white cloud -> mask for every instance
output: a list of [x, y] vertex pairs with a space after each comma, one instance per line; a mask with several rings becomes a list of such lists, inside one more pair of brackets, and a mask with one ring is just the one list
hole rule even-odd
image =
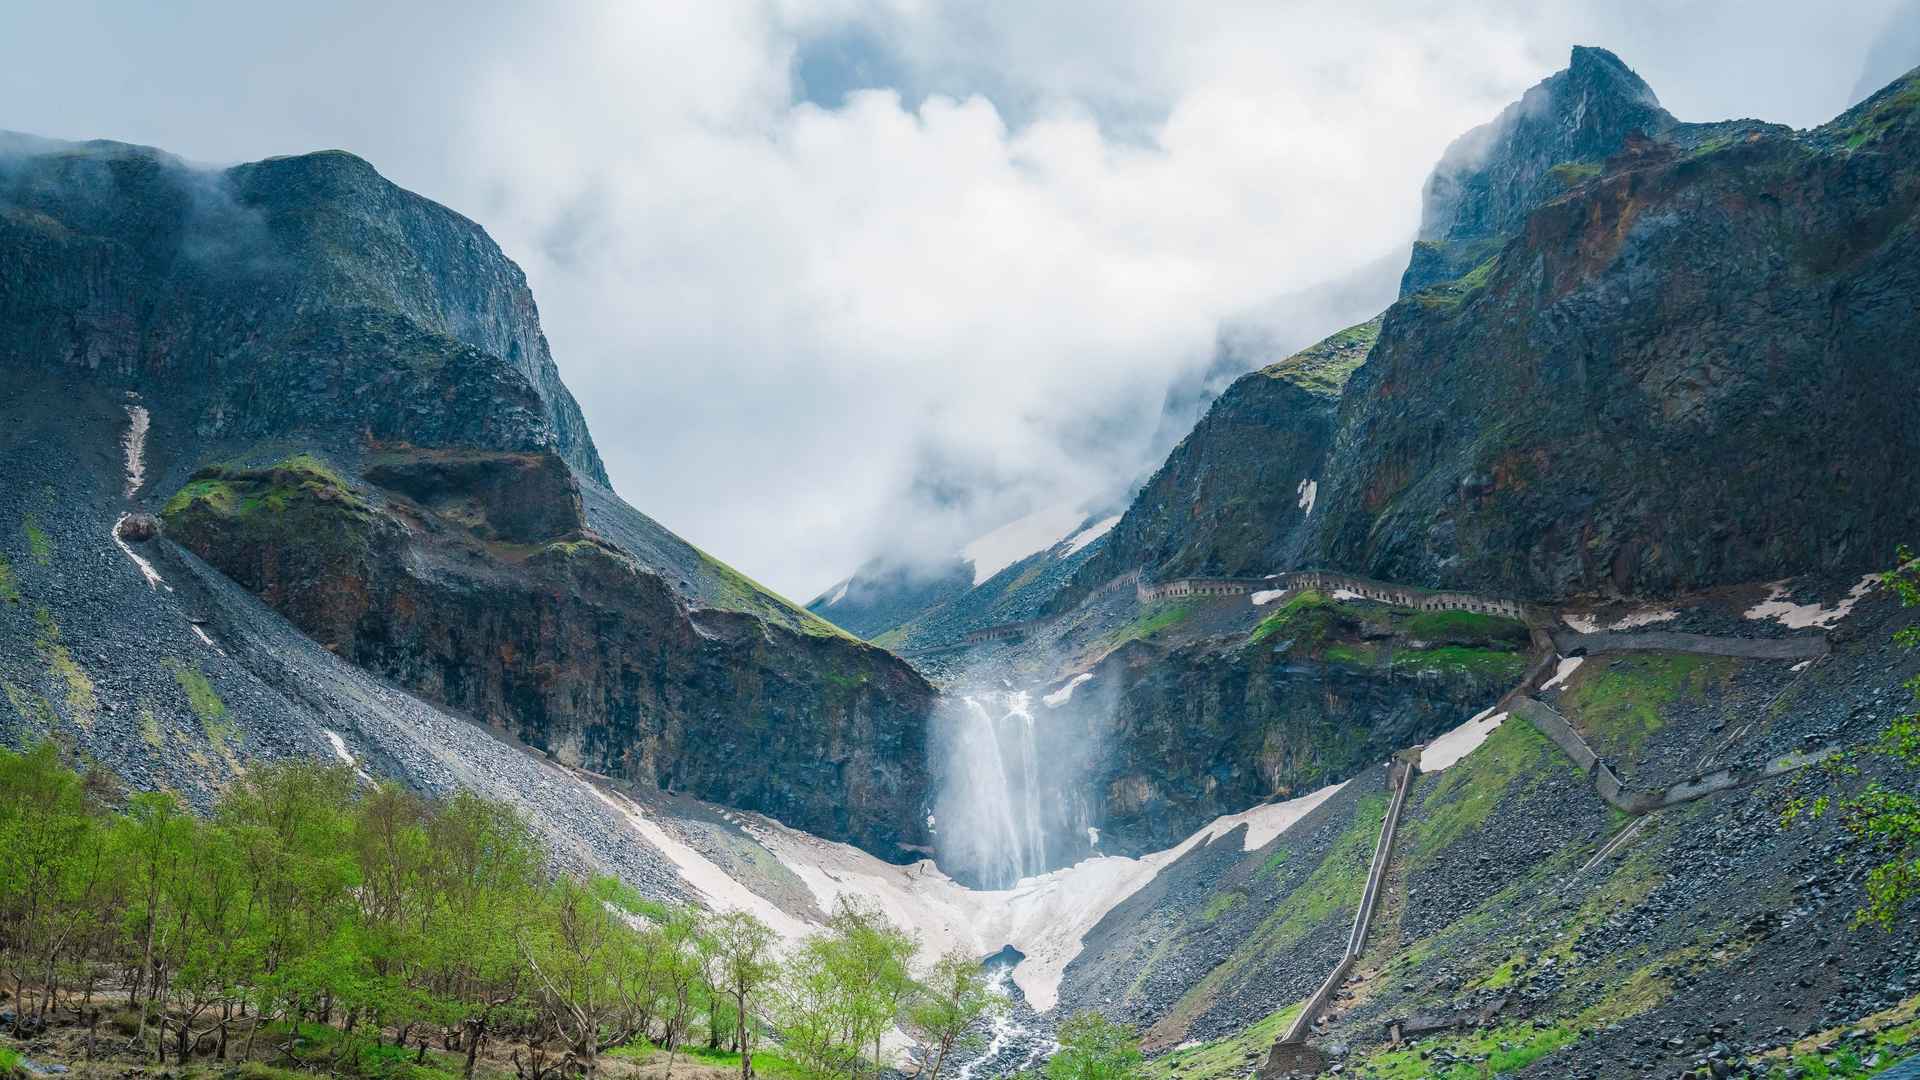
[[[1412, 235], [1421, 180], [1443, 145], [1561, 65], [1575, 40], [1614, 47], [1684, 119], [1756, 113], [1805, 125], [1839, 110], [1888, 1], [1863, 2], [1857, 24], [1782, 1], [1554, 5], [1288, 4], [983, 4], [941, 0], [845, 0], [831, 4], [709, 0], [672, 5], [275, 8], [211, 4], [157, 15], [134, 6], [40, 11], [0, 48], [1, 127], [152, 142], [202, 160], [238, 160], [332, 145], [355, 149], [396, 180], [479, 219], [529, 271], [560, 366], [584, 407], [618, 488], [635, 504], [790, 596], [814, 595], [881, 547], [939, 552], [1033, 509], [1084, 498], [1153, 463], [1149, 440], [1169, 386], [1208, 364], [1221, 319], [1359, 267]], [[792, 102], [792, 70], [810, 41], [859, 28], [901, 86], [850, 95], [836, 109]]]

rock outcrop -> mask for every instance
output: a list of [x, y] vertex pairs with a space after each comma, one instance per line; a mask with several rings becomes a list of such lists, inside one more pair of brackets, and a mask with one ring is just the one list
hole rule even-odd
[[390, 184], [363, 161], [336, 151], [204, 171], [154, 150], [111, 143], [64, 144], [9, 135], [0, 155], [0, 366], [142, 403], [148, 475], [125, 510], [164, 499], [166, 535], [255, 592], [325, 647], [425, 698], [502, 729], [572, 765], [771, 814], [796, 826], [901, 859], [926, 848], [924, 731], [933, 691], [905, 664], [805, 613], [688, 544], [614, 497], [577, 405], [558, 376], [522, 273], [472, 221]]

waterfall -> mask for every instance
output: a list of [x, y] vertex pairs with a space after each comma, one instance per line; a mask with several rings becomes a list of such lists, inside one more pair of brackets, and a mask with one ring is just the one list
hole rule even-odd
[[1023, 690], [981, 692], [960, 698], [961, 708], [949, 715], [948, 751], [936, 817], [941, 866], [957, 877], [986, 888], [1002, 888], [1053, 867], [1047, 818], [1048, 793], [1060, 779], [1048, 775], [1040, 754], [1044, 742], [1037, 731], [1030, 694]]

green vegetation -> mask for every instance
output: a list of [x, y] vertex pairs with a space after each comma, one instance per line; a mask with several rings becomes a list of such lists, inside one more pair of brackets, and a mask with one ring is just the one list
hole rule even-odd
[[1491, 680], [1507, 682], [1516, 681], [1525, 671], [1528, 660], [1523, 652], [1456, 646], [1445, 646], [1437, 649], [1396, 652], [1392, 664], [1396, 671], [1415, 673], [1426, 671], [1449, 673], [1463, 672]]
[[36, 515], [30, 512], [23, 517], [22, 526], [28, 545], [29, 552], [34, 561], [43, 566], [51, 565], [54, 553], [54, 542], [41, 526]]
[[[1778, 1061], [1751, 1075], [1769, 1080], [1847, 1080], [1871, 1076], [1920, 1050], [1920, 996], [1915, 996], [1890, 1009], [1843, 1028], [1831, 1029], [1812, 1034], [1777, 1055]], [[1871, 1068], [1866, 1063], [1877, 1058], [1879, 1063]]]
[[34, 613], [36, 624], [36, 650], [51, 672], [66, 687], [65, 700], [68, 719], [85, 728], [93, 722], [98, 706], [94, 684], [61, 641], [60, 631], [49, 609], [39, 606]]
[[338, 471], [313, 454], [301, 453], [264, 468], [218, 465], [201, 469], [167, 502], [161, 514], [169, 520], [189, 511], [201, 509], [223, 517], [246, 517], [264, 512], [279, 515], [303, 500], [315, 500], [356, 512], [367, 512], [370, 508]]
[[1378, 791], [1358, 801], [1352, 820], [1313, 871], [1278, 904], [1249, 941], [1267, 952], [1291, 949], [1322, 923], [1349, 915], [1358, 904], [1389, 800], [1387, 793]]
[[1146, 1063], [1144, 1075], [1155, 1080], [1220, 1080], [1245, 1076], [1249, 1061], [1268, 1049], [1298, 1015], [1300, 1006], [1295, 1004], [1273, 1013], [1240, 1032], [1172, 1051]]
[[1135, 640], [1150, 638], [1165, 630], [1182, 622], [1192, 613], [1192, 604], [1164, 604], [1150, 608], [1132, 623], [1108, 635], [1109, 643], [1116, 646]]
[[[1826, 771], [1852, 781], [1861, 775], [1863, 762], [1869, 762], [1884, 774], [1836, 801], [1824, 795], [1809, 801], [1798, 795], [1789, 803], [1783, 822], [1790, 825], [1803, 814], [1818, 817], [1837, 812], [1848, 832], [1878, 860], [1866, 877], [1866, 902], [1856, 914], [1855, 925], [1870, 923], [1891, 929], [1908, 902], [1920, 896], [1920, 793], [1920, 711], [1896, 716], [1876, 741], [1828, 759]], [[1895, 569], [1882, 574], [1882, 582], [1895, 593], [1904, 608], [1920, 606], [1920, 561], [1904, 546], [1898, 552]], [[1906, 649], [1920, 648], [1920, 626], [1909, 626], [1895, 633], [1895, 644]], [[1920, 704], [1920, 675], [1904, 683], [1916, 702]], [[1920, 82], [1915, 83], [1913, 92], [1920, 93]]]
[[713, 599], [721, 609], [753, 614], [813, 637], [837, 637], [855, 641], [859, 639], [831, 622], [780, 596], [723, 562], [695, 548], [703, 566], [721, 587], [721, 594]]
[[1371, 667], [1377, 665], [1379, 654], [1378, 646], [1366, 643], [1352, 644], [1335, 642], [1327, 645], [1323, 652], [1323, 658], [1326, 662], [1354, 667]]
[[1562, 162], [1549, 169], [1549, 173], [1566, 188], [1573, 188], [1589, 181], [1598, 176], [1603, 169], [1599, 162]]
[[1509, 1074], [1579, 1040], [1578, 1031], [1563, 1024], [1536, 1021], [1513, 1023], [1460, 1035], [1447, 1035], [1420, 1040], [1399, 1049], [1377, 1052], [1349, 1064], [1348, 1075], [1379, 1080], [1415, 1080], [1420, 1077], [1441, 1080], [1484, 1080]]
[[1322, 593], [1314, 590], [1302, 590], [1291, 597], [1275, 611], [1265, 617], [1249, 635], [1248, 645], [1259, 644], [1278, 634], [1299, 641], [1320, 641], [1337, 618], [1337, 605]]
[[1920, 108], [1920, 80], [1910, 78], [1884, 98], [1865, 106], [1861, 114], [1849, 121], [1846, 127], [1837, 129], [1834, 133], [1842, 139], [1849, 150], [1860, 149], [1870, 142], [1876, 141]]
[[1506, 617], [1466, 611], [1439, 611], [1414, 613], [1406, 620], [1405, 629], [1412, 637], [1424, 641], [1448, 644], [1474, 644], [1488, 642], [1504, 642], [1525, 643], [1530, 639], [1525, 623]]
[[205, 726], [220, 724], [226, 716], [226, 706], [211, 683], [194, 665], [177, 661], [170, 658], [166, 665], [172, 672], [177, 683], [185, 694], [190, 708]]
[[23, 1071], [21, 1064], [21, 1054], [5, 1046], [0, 1046], [0, 1077], [12, 1077]]
[[44, 695], [27, 691], [7, 680], [0, 680], [0, 691], [4, 692], [10, 705], [29, 729], [41, 732], [51, 732], [57, 724], [58, 718], [52, 704]]
[[1341, 331], [1285, 359], [1261, 369], [1260, 374], [1289, 382], [1312, 393], [1337, 397], [1354, 371], [1366, 361], [1378, 339], [1383, 315]]
[[21, 602], [21, 596], [16, 578], [9, 563], [4, 556], [0, 554], [0, 602], [17, 603]]
[[1458, 310], [1467, 300], [1487, 286], [1498, 263], [1498, 254], [1489, 257], [1458, 278], [1432, 286], [1414, 297], [1424, 310], [1450, 313]]
[[1056, 1036], [1060, 1047], [1047, 1062], [1044, 1073], [1047, 1080], [1137, 1080], [1145, 1075], [1142, 1056], [1132, 1030], [1109, 1019], [1097, 1011], [1085, 1010], [1072, 1015], [1060, 1027]]
[[[257, 766], [239, 776], [206, 819], [194, 817], [169, 792], [140, 792], [115, 811], [99, 801], [110, 787], [67, 767], [50, 741], [23, 753], [0, 751], [0, 975], [22, 1025], [61, 1016], [58, 999], [130, 974], [130, 1009], [116, 1021], [138, 1058], [189, 1067], [218, 1047], [219, 1066], [251, 1080], [290, 1080], [286, 1066], [367, 1080], [446, 1080], [475, 1074], [480, 1038], [511, 1049], [521, 1075], [594, 1075], [602, 1052], [628, 1045], [627, 1058], [695, 1056], [772, 1076], [857, 1080], [882, 1074], [882, 1037], [897, 1026], [915, 1041], [927, 1080], [974, 1040], [979, 1020], [1005, 1006], [974, 956], [958, 952], [939, 958], [925, 982], [910, 975], [916, 943], [872, 908], [846, 901], [784, 962], [773, 954], [773, 931], [744, 912], [713, 914], [650, 900], [614, 879], [547, 878], [551, 857], [513, 807], [464, 793], [431, 801], [396, 785], [361, 783], [350, 765], [291, 762]], [[1124, 1047], [1121, 1039], [1067, 1044], [1078, 1054]], [[776, 1030], [783, 1042], [778, 1058], [760, 1054], [758, 1044]]]
[[1227, 912], [1245, 903], [1247, 899], [1246, 894], [1237, 889], [1213, 894], [1202, 909], [1201, 917], [1205, 922], [1213, 922]]
[[1606, 754], [1637, 754], [1648, 738], [1665, 724], [1661, 713], [1675, 702], [1702, 694], [1713, 683], [1728, 677], [1735, 665], [1730, 659], [1681, 654], [1634, 654], [1600, 666], [1596, 661], [1575, 674], [1561, 701], [1574, 724]]
[[1416, 787], [1417, 808], [1411, 808], [1399, 831], [1398, 849], [1409, 867], [1425, 863], [1473, 830], [1482, 827], [1502, 801], [1510, 798], [1515, 786], [1531, 786], [1547, 776], [1556, 748], [1529, 723], [1513, 719], [1494, 729], [1480, 746], [1462, 760], [1440, 773], [1436, 781]]

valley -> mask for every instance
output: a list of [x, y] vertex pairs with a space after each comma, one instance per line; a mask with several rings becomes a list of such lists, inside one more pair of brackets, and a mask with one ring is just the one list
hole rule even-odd
[[[498, 1001], [518, 1025], [485, 1062], [493, 1074], [638, 1076], [704, 1040], [710, 1075], [752, 1073], [741, 1043], [763, 1040], [766, 1075], [1025, 1075], [1102, 1041], [1138, 1047], [1135, 1077], [1866, 1077], [1920, 1051], [1920, 901], [1913, 897], [1914, 698], [1920, 613], [1907, 544], [1920, 535], [1911, 399], [1920, 351], [1920, 71], [1817, 128], [1677, 121], [1618, 56], [1585, 46], [1505, 113], [1460, 140], [1435, 170], [1398, 299], [1384, 312], [1233, 381], [1124, 507], [1052, 507], [945, 553], [933, 578], [859, 572], [802, 608], [698, 548], [618, 496], [543, 332], [525, 276], [480, 226], [336, 150], [209, 170], [144, 146], [11, 139], [0, 175], [0, 665], [8, 761], [64, 761], [62, 785], [110, 830], [148, 792], [223, 830], [257, 777], [326, 763], [343, 820], [402, 796], [434, 809], [476, 795], [523, 826], [544, 888], [649, 958], [683, 911], [690, 957], [748, 925], [768, 935], [759, 1005], [742, 990], [723, 1033], [721, 979], [707, 970], [701, 1019], [633, 1003], [597, 1017], [538, 966], [560, 955], [496, 934], [528, 970]], [[229, 1024], [278, 1006], [290, 1049], [233, 1067], [251, 1080], [296, 1068], [429, 1080], [452, 1075], [463, 1019], [407, 1001], [448, 991], [443, 960], [351, 960], [354, 974], [281, 992], [269, 967], [139, 999], [161, 977], [111, 927], [74, 945], [60, 971], [22, 845], [1, 858], [0, 932], [17, 1053], [88, 1076], [226, 1075]], [[381, 1074], [294, 1054], [295, 1042], [364, 1038], [419, 1054]], [[945, 956], [978, 1009], [936, 1053], [925, 1014]], [[94, 1061], [98, 1009], [50, 1000], [76, 977], [111, 994], [136, 1027]], [[1, 791], [13, 837], [40, 819], [26, 787]], [[179, 1032], [174, 1072], [149, 1062], [148, 1024]], [[899, 988], [892, 1008], [837, 998], [865, 978]], [[899, 954], [849, 978], [845, 943]], [[364, 846], [344, 911], [378, 892]], [[628, 993], [619, 962], [576, 977]], [[219, 1057], [191, 1031], [217, 1006]]]

